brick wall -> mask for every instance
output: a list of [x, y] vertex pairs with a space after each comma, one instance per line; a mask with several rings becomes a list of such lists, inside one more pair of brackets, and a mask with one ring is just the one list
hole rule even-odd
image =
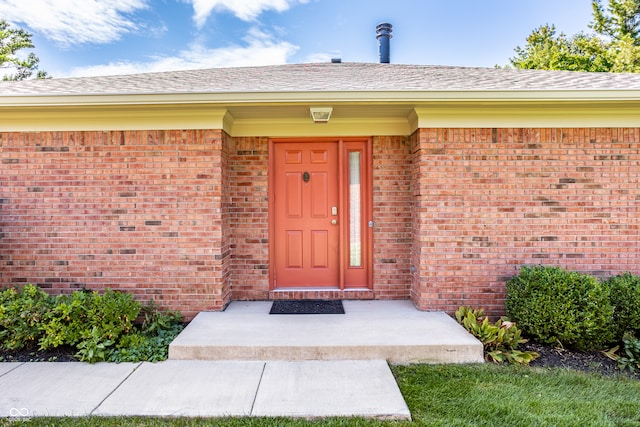
[[223, 235], [224, 221], [221, 203], [226, 182], [224, 176], [223, 134], [219, 131], [169, 131], [0, 133], [0, 181], [0, 287], [33, 283], [57, 293], [83, 288], [100, 289], [107, 287], [133, 292], [141, 300], [155, 299], [159, 304], [180, 310], [188, 317], [203, 309], [219, 309], [229, 300], [230, 239]]
[[[81, 288], [98, 289], [109, 287], [133, 292], [140, 300], [156, 299], [159, 304], [182, 311], [189, 317], [201, 310], [219, 310], [232, 299], [300, 298], [299, 292], [275, 293], [269, 290], [268, 138], [232, 138], [221, 131], [169, 131], [0, 133], [0, 287], [34, 283], [55, 293]], [[318, 292], [316, 298], [412, 298], [421, 309], [454, 311], [462, 303], [484, 308], [494, 315], [503, 312], [504, 282], [524, 264], [554, 264], [603, 276], [625, 271], [640, 272], [640, 162], [638, 129], [421, 129], [409, 137], [373, 137], [374, 291]]]
[[410, 273], [412, 240], [412, 200], [411, 196], [412, 170], [412, 160], [410, 139], [406, 137], [374, 137], [373, 142], [373, 215], [375, 224], [374, 233], [374, 289], [377, 299], [410, 299], [411, 277]]
[[[229, 149], [231, 138], [227, 133], [221, 133], [220, 152], [220, 165], [218, 177], [221, 181], [220, 199], [216, 198], [212, 199], [214, 207], [219, 207], [221, 214], [220, 222], [221, 232], [220, 248], [218, 250], [218, 257], [222, 262], [220, 266], [220, 273], [214, 272], [214, 277], [218, 278], [220, 287], [222, 292], [221, 299], [222, 307], [226, 306], [232, 299], [232, 230], [232, 218], [230, 201], [230, 197], [232, 189], [232, 180], [229, 173], [231, 163]], [[214, 247], [210, 248], [215, 251]]]
[[[233, 299], [301, 298], [299, 293], [269, 291], [268, 164], [268, 138], [232, 138], [220, 131], [179, 131], [0, 133], [0, 159], [2, 163], [0, 195], [0, 287], [32, 283], [56, 293], [85, 288], [98, 290], [108, 287], [134, 293], [142, 302], [154, 298], [160, 305], [180, 310], [189, 318], [199, 311], [220, 309]], [[331, 291], [303, 295], [321, 298], [408, 298], [410, 286], [409, 266], [410, 230], [410, 145], [405, 137], [388, 138], [374, 138], [374, 219], [377, 224], [374, 237], [374, 292], [358, 290], [343, 293]]]
[[231, 220], [230, 225], [233, 237], [232, 274], [232, 296], [234, 300], [261, 300], [269, 298], [269, 273], [268, 174], [268, 138], [232, 138], [229, 142], [231, 187], [230, 185]]
[[412, 136], [414, 164], [414, 241], [412, 259], [414, 267], [412, 297], [421, 309], [454, 311], [461, 303], [486, 308], [491, 314], [503, 313], [504, 283], [524, 264], [551, 264], [603, 276], [629, 271], [640, 273], [640, 129], [421, 129]]

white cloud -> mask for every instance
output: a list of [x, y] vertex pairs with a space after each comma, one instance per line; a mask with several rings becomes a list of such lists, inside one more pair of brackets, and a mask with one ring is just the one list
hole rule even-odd
[[290, 43], [281, 41], [274, 41], [271, 36], [253, 28], [245, 39], [246, 45], [211, 49], [197, 43], [190, 46], [188, 50], [182, 51], [177, 57], [155, 57], [146, 62], [117, 62], [101, 65], [74, 68], [67, 76], [91, 76], [140, 73], [223, 67], [231, 67], [285, 64], [287, 59], [297, 51], [298, 47]]
[[303, 63], [324, 63], [331, 62], [335, 58], [341, 59], [341, 54], [337, 51], [333, 53], [313, 53], [309, 55], [304, 59]]
[[122, 35], [135, 30], [138, 26], [127, 15], [148, 7], [147, 0], [3, 0], [0, 4], [0, 16], [9, 22], [24, 24], [34, 31], [41, 33], [46, 37], [58, 43], [65, 45], [77, 43], [107, 43], [119, 39]]
[[282, 12], [288, 9], [297, 3], [305, 3], [309, 0], [182, 0], [193, 5], [194, 13], [194, 20], [198, 27], [202, 27], [210, 14], [214, 11], [228, 10], [241, 20], [248, 21], [254, 20], [263, 12], [269, 10], [274, 10], [278, 12]]

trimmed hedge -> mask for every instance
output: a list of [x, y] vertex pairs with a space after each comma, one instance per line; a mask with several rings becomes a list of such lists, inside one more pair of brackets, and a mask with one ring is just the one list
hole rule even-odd
[[595, 350], [603, 348], [614, 340], [616, 332], [612, 326], [614, 309], [611, 303], [609, 286], [598, 281], [595, 277], [585, 274], [569, 271], [559, 267], [537, 266], [523, 266], [519, 274], [507, 282], [507, 294], [505, 305], [508, 316], [517, 323], [524, 332], [542, 343], [574, 348], [580, 350]]
[[613, 318], [615, 337], [618, 340], [622, 340], [626, 332], [629, 332], [640, 337], [640, 276], [635, 275], [628, 273], [611, 277], [603, 283], [609, 287], [610, 293], [610, 299], [614, 309]]

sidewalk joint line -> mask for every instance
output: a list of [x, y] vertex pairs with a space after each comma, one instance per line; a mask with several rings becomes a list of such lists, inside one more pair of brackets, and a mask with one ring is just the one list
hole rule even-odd
[[20, 367], [26, 364], [28, 362], [22, 362], [18, 364], [18, 365], [11, 369], [1, 375], [0, 374], [0, 378], [14, 371]]
[[267, 362], [264, 362], [260, 377], [252, 403], [249, 416], [253, 416], [254, 408], [257, 398], [258, 393], [260, 389], [261, 384], [264, 374], [264, 372], [266, 368]]
[[110, 397], [123, 385], [130, 377], [144, 362], [137, 362], [139, 363], [135, 366], [134, 366], [130, 373], [110, 392], [98, 403], [98, 405], [89, 412], [89, 416], [93, 416], [94, 412]]

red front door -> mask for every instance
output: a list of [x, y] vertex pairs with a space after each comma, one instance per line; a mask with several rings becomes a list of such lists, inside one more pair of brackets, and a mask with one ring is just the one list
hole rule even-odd
[[273, 179], [273, 229], [275, 266], [273, 279], [275, 287], [338, 287], [340, 278], [340, 230], [338, 222], [339, 218], [339, 175], [338, 142], [276, 143], [273, 150], [274, 162], [272, 167]]

